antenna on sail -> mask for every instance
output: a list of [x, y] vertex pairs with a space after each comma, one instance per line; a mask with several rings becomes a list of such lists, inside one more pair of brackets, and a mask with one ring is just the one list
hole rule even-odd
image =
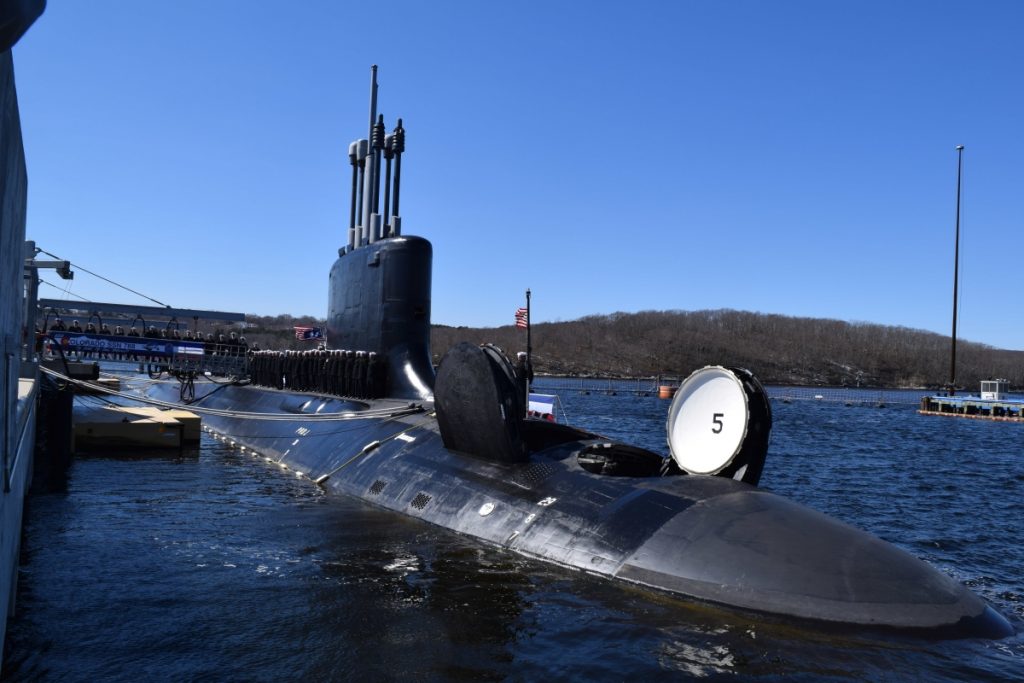
[[[375, 155], [372, 144], [366, 157], [366, 167], [363, 178], [362, 201], [362, 214], [361, 228], [358, 247], [376, 240], [371, 238], [373, 217], [376, 211], [374, 191], [376, 171], [375, 166]], [[372, 65], [371, 70], [371, 81], [368, 140], [372, 142], [374, 138], [374, 126], [377, 116], [376, 112], [377, 104], [377, 65]]]
[[360, 246], [363, 222], [362, 218], [365, 199], [363, 191], [368, 144], [367, 139], [359, 139], [351, 143], [349, 147], [349, 154], [350, 162], [353, 168], [351, 196], [350, 219], [348, 245], [348, 252]]
[[957, 188], [954, 269], [953, 298], [952, 333], [951, 361], [949, 395], [953, 396], [955, 392], [957, 321], [958, 285], [960, 226], [961, 198], [962, 160], [964, 146], [959, 144], [956, 148], [958, 155]]
[[381, 229], [379, 209], [381, 158], [385, 144], [385, 129], [383, 121], [383, 115], [379, 115], [372, 128], [371, 146], [373, 162], [373, 169], [371, 205], [371, 217], [369, 242], [373, 243], [383, 237]]
[[[387, 237], [394, 237], [400, 235], [399, 197], [402, 153], [405, 145], [405, 132], [400, 118], [392, 133], [386, 134], [383, 115], [377, 114], [377, 65], [372, 65], [371, 71], [369, 122], [368, 138], [354, 141], [349, 146], [349, 157], [352, 168], [352, 183], [347, 252]], [[384, 175], [383, 220], [380, 213], [382, 158], [387, 166]], [[392, 180], [392, 160], [394, 160], [394, 176]]]
[[399, 209], [399, 202], [401, 167], [401, 159], [402, 155], [405, 150], [405, 131], [401, 118], [398, 118], [396, 126], [392, 133], [393, 142], [392, 146], [395, 159], [395, 166], [393, 184], [393, 205], [391, 219], [389, 226], [389, 236], [399, 236], [401, 233], [401, 221]]

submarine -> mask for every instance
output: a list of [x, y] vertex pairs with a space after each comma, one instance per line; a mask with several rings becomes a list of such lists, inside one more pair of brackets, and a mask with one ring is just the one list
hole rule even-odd
[[[371, 68], [369, 134], [348, 147], [352, 175], [347, 238], [329, 272], [325, 349], [308, 354], [272, 354], [271, 383], [254, 376], [225, 381], [196, 370], [174, 370], [175, 378], [148, 383], [138, 390], [146, 400], [202, 411], [209, 432], [298, 473], [330, 492], [349, 496], [530, 558], [771, 621], [844, 629], [890, 630], [931, 637], [1006, 637], [1015, 631], [1005, 618], [961, 583], [907, 552], [869, 533], [757, 487], [768, 452], [772, 417], [767, 395], [755, 376], [745, 369], [714, 366], [698, 369], [682, 383], [671, 404], [666, 427], [670, 457], [567, 425], [527, 416], [529, 366], [521, 360], [513, 362], [496, 346], [461, 343], [448, 350], [435, 369], [430, 348], [432, 245], [426, 238], [402, 234], [399, 183], [406, 136], [401, 119], [389, 135], [377, 110], [377, 68]], [[362, 360], [367, 379], [358, 389], [352, 380], [352, 356]], [[291, 375], [279, 364], [303, 358]], [[338, 372], [325, 379], [332, 360]]]

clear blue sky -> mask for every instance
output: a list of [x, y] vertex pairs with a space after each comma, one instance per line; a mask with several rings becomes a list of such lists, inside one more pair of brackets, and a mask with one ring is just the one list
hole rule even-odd
[[[907, 326], [948, 334], [950, 327], [957, 144], [965, 144], [961, 337], [1005, 348], [1024, 349], [1024, 289], [1019, 266], [1024, 249], [1024, 39], [1024, 3], [1016, 2], [366, 2], [53, 2], [13, 51], [30, 179], [28, 235], [46, 249], [171, 305], [270, 314], [325, 314], [327, 273], [348, 228], [348, 142], [366, 134], [368, 66], [380, 64], [380, 107], [390, 127], [402, 115], [409, 133], [402, 185], [403, 231], [428, 237], [434, 244], [433, 322], [452, 325], [505, 326], [531, 287], [535, 323], [619, 311], [726, 308]], [[80, 272], [70, 292], [102, 301], [144, 302]]]

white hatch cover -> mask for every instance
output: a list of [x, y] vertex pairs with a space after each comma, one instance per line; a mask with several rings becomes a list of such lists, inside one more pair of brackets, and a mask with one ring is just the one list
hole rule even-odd
[[749, 418], [748, 398], [743, 384], [732, 371], [720, 366], [708, 366], [693, 372], [680, 386], [668, 411], [667, 428], [667, 439], [672, 456], [681, 469], [691, 474], [711, 475], [720, 472], [729, 465], [741, 450], [746, 437]]

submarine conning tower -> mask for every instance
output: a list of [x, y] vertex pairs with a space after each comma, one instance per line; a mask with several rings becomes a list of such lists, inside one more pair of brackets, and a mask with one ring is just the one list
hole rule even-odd
[[433, 397], [434, 375], [430, 353], [430, 320], [432, 247], [429, 241], [420, 237], [402, 235], [399, 209], [401, 161], [405, 146], [405, 132], [400, 118], [391, 133], [385, 133], [383, 115], [377, 115], [377, 68], [375, 64], [371, 69], [371, 84], [368, 138], [354, 141], [349, 145], [349, 159], [352, 169], [351, 199], [347, 245], [339, 249], [339, 258], [331, 268], [328, 295], [327, 337], [330, 348], [376, 353], [383, 362], [386, 377], [384, 395], [392, 398], [428, 399]]

